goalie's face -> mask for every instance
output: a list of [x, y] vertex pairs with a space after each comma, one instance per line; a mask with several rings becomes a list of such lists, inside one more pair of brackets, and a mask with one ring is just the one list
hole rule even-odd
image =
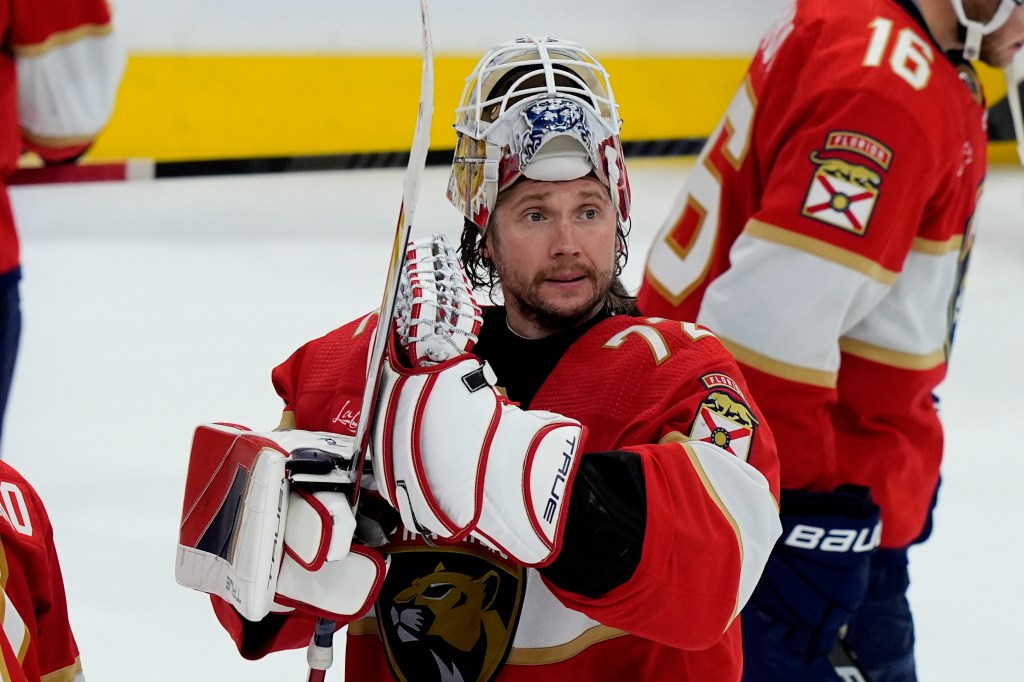
[[584, 322], [600, 309], [610, 289], [615, 265], [617, 214], [606, 187], [591, 175], [576, 180], [551, 182], [522, 179], [499, 196], [481, 253], [493, 262], [500, 279], [510, 327], [518, 334], [531, 338], [539, 338]]

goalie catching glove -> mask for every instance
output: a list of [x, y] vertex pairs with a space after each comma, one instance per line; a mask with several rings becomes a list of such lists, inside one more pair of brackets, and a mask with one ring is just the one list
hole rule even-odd
[[468, 352], [476, 342], [482, 321], [480, 309], [475, 300], [469, 283], [453, 249], [444, 235], [439, 234], [426, 238], [410, 242], [407, 249], [406, 261], [401, 273], [394, 314], [395, 329], [401, 344], [408, 352], [411, 363], [418, 366], [439, 363]]
[[[586, 430], [577, 421], [550, 412], [522, 410], [497, 392], [491, 367], [466, 352], [470, 344], [458, 340], [474, 339], [479, 326], [479, 310], [453, 251], [441, 235], [412, 245], [406, 267], [409, 280], [419, 285], [400, 288], [396, 311], [398, 335], [414, 367], [401, 366], [393, 338], [384, 366], [380, 391], [380, 408], [373, 427], [372, 456], [380, 494], [400, 512], [405, 527], [452, 543], [471, 536], [530, 567], [550, 564], [560, 549], [573, 478], [577, 469]], [[438, 338], [457, 342], [440, 344], [443, 354], [420, 349], [420, 333], [403, 334], [402, 329], [427, 329]]]
[[343, 465], [352, 460], [352, 439], [324, 432], [282, 431], [259, 433], [231, 425], [205, 424], [196, 428], [190, 458], [178, 547], [175, 575], [181, 585], [222, 597], [249, 621], [260, 621], [271, 611], [298, 609], [348, 623], [367, 611], [379, 592], [388, 564], [378, 551], [352, 542], [356, 524], [344, 487], [352, 485]]

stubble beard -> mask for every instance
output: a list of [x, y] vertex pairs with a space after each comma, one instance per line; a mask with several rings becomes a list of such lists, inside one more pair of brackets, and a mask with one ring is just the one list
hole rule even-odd
[[582, 274], [592, 285], [592, 293], [586, 300], [568, 308], [562, 307], [540, 295], [539, 292], [546, 279], [556, 273], [549, 271], [541, 273], [529, 280], [524, 277], [502, 279], [502, 289], [506, 307], [511, 303], [522, 316], [538, 327], [552, 333], [574, 327], [590, 318], [600, 307], [607, 298], [610, 291], [613, 279], [610, 272], [603, 275], [588, 267]]

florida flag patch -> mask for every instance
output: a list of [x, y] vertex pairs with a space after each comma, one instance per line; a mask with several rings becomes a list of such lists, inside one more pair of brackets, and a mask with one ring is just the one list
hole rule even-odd
[[[823, 158], [816, 149], [809, 157], [816, 167], [802, 207], [802, 215], [861, 236], [866, 232], [880, 194], [882, 176], [871, 167], [839, 158], [829, 157]], [[888, 169], [892, 160], [892, 153], [890, 149], [878, 141], [865, 135], [846, 131], [832, 131], [827, 137], [823, 152], [843, 151], [862, 156], [884, 170]]]
[[690, 440], [697, 440], [711, 443], [744, 460], [748, 459], [755, 429], [759, 422], [746, 405], [722, 391], [715, 391], [708, 394], [701, 404], [690, 431], [689, 436]]

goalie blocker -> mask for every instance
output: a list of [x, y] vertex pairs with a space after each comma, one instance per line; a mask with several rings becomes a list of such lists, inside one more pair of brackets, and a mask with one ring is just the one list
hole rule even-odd
[[352, 439], [324, 432], [288, 431], [257, 433], [230, 424], [203, 424], [195, 430], [187, 476], [175, 570], [176, 580], [184, 586], [221, 597], [249, 621], [259, 621], [272, 611], [302, 610], [344, 623], [363, 615], [374, 601], [388, 569], [386, 560], [375, 550], [352, 542], [356, 524], [344, 490], [352, 482], [338, 465], [352, 459]]

